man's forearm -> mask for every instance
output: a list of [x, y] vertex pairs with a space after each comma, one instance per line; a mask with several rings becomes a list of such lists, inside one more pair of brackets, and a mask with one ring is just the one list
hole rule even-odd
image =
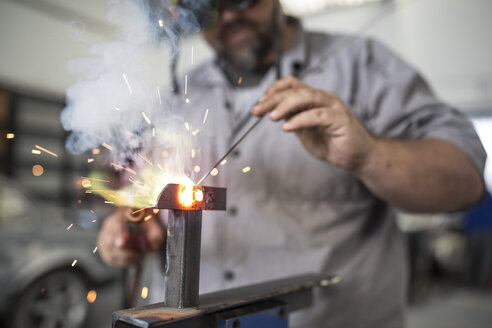
[[372, 150], [368, 156], [366, 164], [355, 173], [361, 180], [374, 194], [401, 209], [412, 212], [447, 212], [460, 210], [479, 202], [484, 192], [484, 184], [482, 176], [461, 149], [447, 141], [436, 139], [424, 139], [409, 141], [382, 139], [377, 139]]

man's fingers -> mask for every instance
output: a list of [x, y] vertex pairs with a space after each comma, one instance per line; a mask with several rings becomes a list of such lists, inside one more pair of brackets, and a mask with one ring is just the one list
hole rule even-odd
[[158, 250], [160, 246], [165, 240], [165, 234], [162, 227], [158, 222], [155, 216], [153, 218], [147, 221], [143, 222], [143, 226], [146, 239], [152, 251]]
[[271, 111], [277, 107], [280, 102], [281, 102], [294, 92], [293, 90], [282, 90], [284, 91], [279, 91], [266, 97], [263, 101], [254, 106], [252, 110], [252, 114], [256, 116], [261, 116]]
[[109, 254], [105, 260], [108, 263], [113, 266], [120, 267], [134, 266], [140, 264], [144, 257], [144, 252], [138, 252], [122, 248], [116, 248]]
[[274, 121], [278, 121], [282, 119], [289, 119], [292, 115], [302, 111], [324, 106], [331, 106], [335, 100], [320, 91], [309, 88], [303, 88], [292, 92], [292, 94], [287, 97], [276, 106], [277, 107], [270, 112], [270, 118]]
[[282, 129], [287, 132], [299, 130], [300, 129], [318, 127], [327, 128], [331, 128], [335, 126], [340, 126], [340, 119], [342, 118], [341, 114], [326, 107], [317, 107], [312, 109], [301, 112], [295, 115], [282, 125]]
[[300, 80], [292, 76], [288, 76], [286, 77], [281, 79], [273, 83], [266, 91], [263, 99], [277, 92], [286, 90], [287, 89], [293, 89], [306, 87], [306, 85]]

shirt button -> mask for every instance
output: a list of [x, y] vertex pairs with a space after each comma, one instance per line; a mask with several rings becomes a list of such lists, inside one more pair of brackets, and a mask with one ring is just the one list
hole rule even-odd
[[232, 156], [237, 158], [238, 157], [240, 156], [240, 151], [237, 149], [235, 149], [231, 154]]
[[238, 207], [232, 206], [230, 208], [229, 206], [228, 213], [231, 216], [236, 216], [238, 211], [237, 208]]
[[224, 279], [228, 281], [232, 281], [235, 277], [235, 273], [231, 270], [227, 270], [225, 271], [224, 271], [223, 275]]
[[226, 110], [230, 111], [232, 109], [232, 105], [229, 101], [225, 101], [224, 105], [226, 109]]

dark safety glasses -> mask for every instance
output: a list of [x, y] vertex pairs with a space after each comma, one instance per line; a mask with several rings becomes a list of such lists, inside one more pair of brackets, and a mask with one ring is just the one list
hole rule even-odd
[[225, 9], [239, 11], [247, 9], [255, 4], [260, 0], [176, 0], [174, 3], [178, 10], [179, 16], [185, 17], [189, 17], [191, 14], [198, 24], [201, 30], [206, 30], [214, 27], [219, 20], [221, 11]]

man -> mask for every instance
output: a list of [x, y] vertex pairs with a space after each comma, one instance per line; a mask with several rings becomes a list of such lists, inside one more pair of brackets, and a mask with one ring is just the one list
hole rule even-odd
[[[404, 323], [405, 291], [407, 273], [404, 243], [396, 225], [393, 207], [413, 212], [448, 212], [461, 210], [479, 202], [484, 192], [483, 173], [485, 153], [471, 125], [461, 114], [435, 99], [421, 77], [410, 67], [380, 44], [370, 39], [359, 39], [338, 50], [346, 37], [304, 32], [297, 21], [283, 15], [276, 0], [248, 1], [240, 8], [222, 3], [218, 22], [201, 34], [217, 53], [216, 58], [199, 66], [188, 74], [190, 106], [181, 99], [175, 99], [173, 105], [179, 108], [194, 127], [201, 124], [205, 107], [210, 109], [206, 126], [209, 132], [200, 137], [203, 168], [207, 168], [225, 152], [230, 144], [250, 126], [256, 116], [268, 115], [219, 170], [219, 174], [206, 180], [205, 184], [228, 187], [228, 212], [205, 215], [203, 224], [201, 292], [229, 288], [309, 272], [340, 274], [341, 281], [338, 285], [318, 291], [313, 308], [292, 315], [290, 325], [302, 327], [402, 327]], [[100, 234], [99, 245], [103, 259], [114, 265], [126, 265], [138, 262], [142, 255], [121, 249], [122, 215], [118, 212], [106, 220]], [[286, 77], [276, 81], [274, 64], [278, 56], [274, 46], [276, 25], [279, 30], [283, 53], [281, 67]], [[162, 230], [149, 220], [148, 237], [155, 250], [164, 239]], [[294, 77], [319, 62], [319, 66], [301, 79]], [[322, 62], [322, 57], [331, 51], [335, 55]], [[245, 166], [250, 166], [251, 172], [241, 172]], [[250, 112], [257, 99], [261, 100]]]

